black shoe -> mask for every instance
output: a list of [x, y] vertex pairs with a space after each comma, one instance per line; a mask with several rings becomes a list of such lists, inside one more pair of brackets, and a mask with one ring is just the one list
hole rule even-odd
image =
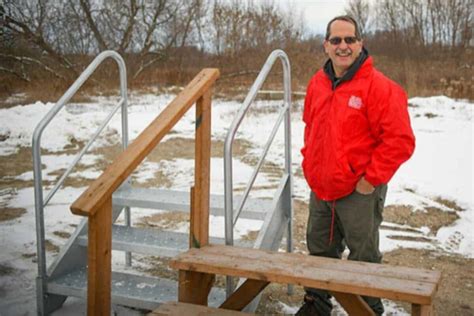
[[332, 305], [330, 301], [326, 301], [308, 294], [304, 295], [304, 303], [297, 312], [294, 316], [330, 316], [332, 308]]

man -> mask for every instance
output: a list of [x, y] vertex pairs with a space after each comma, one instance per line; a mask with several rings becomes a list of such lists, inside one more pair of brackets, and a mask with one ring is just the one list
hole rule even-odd
[[[402, 88], [373, 68], [372, 59], [363, 45], [356, 21], [348, 16], [338, 16], [328, 23], [324, 45], [324, 49], [329, 58], [322, 69], [315, 74], [308, 85], [303, 116], [305, 127], [302, 165], [305, 177], [311, 189], [307, 235], [307, 244], [310, 255], [339, 258], [347, 245], [350, 252], [347, 259], [368, 262], [380, 263], [382, 256], [379, 250], [379, 230], [388, 182], [402, 163], [412, 155], [415, 145], [415, 141], [407, 109], [407, 97]], [[307, 288], [303, 305], [296, 315], [330, 315], [332, 307], [329, 294], [325, 291]], [[363, 297], [378, 316], [385, 311], [379, 298]]]

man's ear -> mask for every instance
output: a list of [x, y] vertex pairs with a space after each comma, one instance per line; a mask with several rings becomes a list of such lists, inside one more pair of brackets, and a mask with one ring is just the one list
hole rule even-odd
[[361, 38], [360, 42], [359, 55], [362, 51], [364, 46], [363, 45], [363, 41]]
[[328, 54], [327, 48], [329, 44], [327, 40], [326, 39], [323, 43], [324, 52], [327, 54]]

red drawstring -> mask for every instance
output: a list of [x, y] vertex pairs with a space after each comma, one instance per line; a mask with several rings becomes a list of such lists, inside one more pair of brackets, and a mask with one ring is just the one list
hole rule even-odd
[[334, 199], [331, 204], [331, 210], [332, 216], [331, 221], [330, 234], [329, 241], [329, 245], [331, 245], [333, 240], [334, 229], [335, 213], [335, 206], [336, 202]]

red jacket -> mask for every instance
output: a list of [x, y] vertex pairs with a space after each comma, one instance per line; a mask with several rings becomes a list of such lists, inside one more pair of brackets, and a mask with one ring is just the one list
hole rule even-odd
[[387, 78], [373, 67], [371, 56], [361, 66], [352, 79], [342, 83], [333, 90], [331, 81], [323, 70], [318, 71], [309, 83], [305, 100], [303, 118], [305, 123], [304, 146], [301, 151], [303, 156], [302, 166], [305, 177], [310, 187], [321, 200], [331, 201], [341, 198], [353, 192], [359, 179], [363, 176], [374, 186], [388, 183], [400, 165], [412, 155], [415, 145], [415, 141], [407, 109], [407, 96], [401, 87]]

